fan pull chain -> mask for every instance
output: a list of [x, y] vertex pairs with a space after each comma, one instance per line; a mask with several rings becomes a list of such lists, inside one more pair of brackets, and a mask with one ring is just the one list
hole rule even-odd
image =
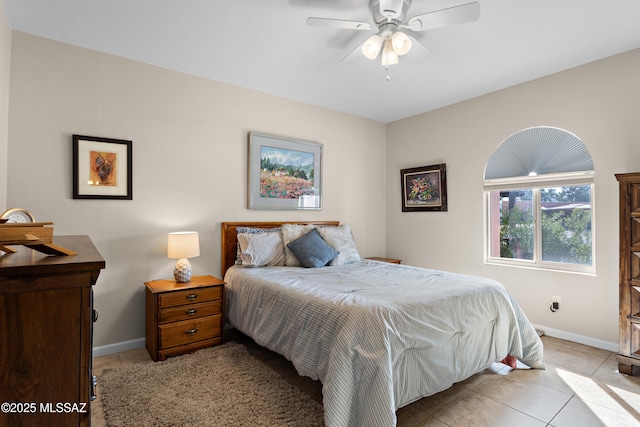
[[388, 81], [390, 81], [389, 67], [390, 66], [386, 65], [385, 70], [387, 74], [386, 79]]

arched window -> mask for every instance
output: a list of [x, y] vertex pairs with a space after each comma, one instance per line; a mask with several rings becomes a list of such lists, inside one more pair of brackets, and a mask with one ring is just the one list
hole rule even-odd
[[533, 127], [518, 132], [505, 139], [493, 153], [486, 165], [484, 180], [486, 215], [486, 241], [485, 260], [490, 263], [589, 273], [595, 273], [593, 234], [594, 226], [593, 205], [594, 171], [592, 159], [583, 142], [573, 134], [565, 130], [552, 127]]

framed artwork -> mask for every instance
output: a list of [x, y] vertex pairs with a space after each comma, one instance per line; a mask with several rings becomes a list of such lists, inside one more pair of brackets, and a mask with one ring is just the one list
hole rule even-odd
[[402, 198], [402, 212], [423, 211], [447, 211], [446, 164], [438, 164], [436, 165], [419, 167], [401, 170]]
[[77, 135], [73, 135], [73, 199], [105, 199], [132, 200], [132, 141]]
[[249, 171], [248, 186], [248, 209], [260, 209], [264, 210], [285, 209], [295, 210], [299, 209], [310, 210], [320, 210], [322, 197], [322, 144], [252, 132], [249, 135], [249, 144], [248, 167]]

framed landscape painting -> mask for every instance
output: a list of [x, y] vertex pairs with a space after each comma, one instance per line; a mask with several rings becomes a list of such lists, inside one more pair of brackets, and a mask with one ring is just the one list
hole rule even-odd
[[249, 209], [292, 209], [320, 210], [322, 197], [322, 144], [252, 132], [249, 135], [249, 177], [248, 200]]
[[419, 167], [401, 170], [402, 198], [402, 212], [423, 211], [447, 211], [446, 164], [435, 165]]

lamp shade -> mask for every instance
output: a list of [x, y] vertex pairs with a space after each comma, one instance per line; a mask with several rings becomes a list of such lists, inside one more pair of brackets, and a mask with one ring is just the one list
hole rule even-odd
[[393, 49], [391, 40], [387, 39], [384, 43], [381, 58], [381, 62], [383, 66], [393, 65], [398, 63], [398, 55]]
[[392, 44], [393, 48], [397, 55], [401, 56], [409, 52], [412, 46], [411, 40], [405, 33], [398, 31], [391, 36]]
[[382, 44], [382, 39], [379, 35], [375, 34], [368, 39], [363, 45], [361, 50], [364, 56], [370, 59], [375, 59], [378, 55], [380, 51]]
[[187, 231], [185, 232], [173, 232], [168, 234], [167, 257], [174, 259], [185, 259], [199, 256], [200, 254], [198, 232]]

